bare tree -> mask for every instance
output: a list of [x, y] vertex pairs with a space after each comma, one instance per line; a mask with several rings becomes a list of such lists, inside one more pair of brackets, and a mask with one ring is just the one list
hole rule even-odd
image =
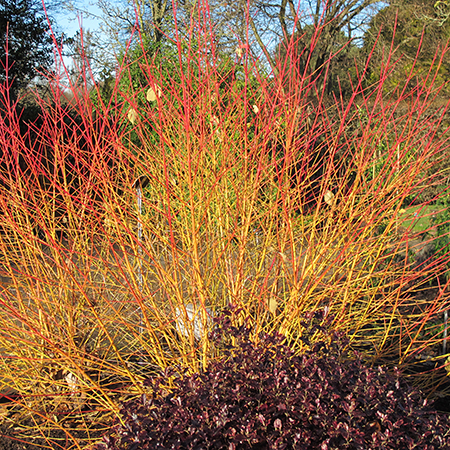
[[[66, 0], [65, 7], [83, 18], [96, 18], [100, 24], [98, 29], [89, 31], [91, 46], [90, 50], [93, 63], [97, 63], [110, 68], [116, 64], [117, 59], [126, 52], [131, 39], [139, 34], [145, 35], [146, 39], [156, 43], [161, 42], [173, 22], [172, 3], [167, 0], [97, 0], [96, 4], [101, 12], [97, 15], [74, 0]], [[75, 37], [70, 40], [71, 45], [79, 37]]]
[[166, 26], [166, 21], [172, 19], [172, 5], [171, 1], [165, 0], [122, 0], [118, 1], [98, 0], [98, 5], [103, 13], [103, 18], [104, 26], [109, 35], [113, 35], [122, 39], [123, 44], [123, 37], [128, 38], [133, 30], [137, 28], [148, 37], [157, 43], [163, 39]]
[[[313, 73], [324, 67], [332, 54], [342, 51], [348, 41], [362, 39], [365, 28], [381, 6], [385, 5], [385, 0], [238, 0], [231, 2], [224, 0], [208, 0], [208, 17], [214, 36], [214, 41], [220, 51], [230, 54], [239, 49], [252, 52], [254, 56], [267, 61], [272, 70], [277, 71], [277, 55], [280, 51], [280, 44], [295, 40], [298, 48], [303, 46], [300, 59]], [[138, 30], [149, 42], [158, 43], [168, 37], [173, 37], [175, 27], [174, 20], [174, 11], [178, 32], [188, 31], [192, 17], [202, 13], [200, 3], [183, 0], [96, 0], [102, 11], [102, 26], [101, 33], [108, 38], [103, 47], [103, 54], [109, 53], [114, 61], [118, 55], [125, 53], [132, 32]], [[100, 35], [97, 40], [97, 46], [101, 42]], [[315, 45], [310, 44], [311, 39], [315, 40]]]
[[[313, 71], [318, 70], [329, 58], [331, 53], [336, 53], [343, 44], [343, 41], [361, 39], [364, 31], [379, 8], [386, 4], [381, 0], [258, 0], [251, 0], [249, 13], [244, 18], [245, 6], [237, 7], [235, 3], [225, 11], [228, 26], [232, 24], [236, 35], [243, 39], [243, 24], [248, 24], [250, 31], [249, 37], [264, 53], [273, 69], [276, 70], [275, 56], [277, 47], [281, 42], [287, 42], [295, 35], [297, 41], [305, 37], [305, 48], [302, 56], [304, 60], [311, 60], [310, 52], [315, 48], [316, 54], [314, 67], [310, 67]], [[308, 45], [311, 37], [317, 41], [314, 46]], [[239, 12], [239, 16], [233, 17], [232, 9]], [[240, 0], [241, 4], [246, 4], [246, 0]]]

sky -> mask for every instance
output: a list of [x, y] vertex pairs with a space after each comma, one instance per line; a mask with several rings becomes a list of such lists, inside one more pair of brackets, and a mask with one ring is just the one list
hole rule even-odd
[[[99, 21], [94, 18], [87, 17], [80, 12], [74, 11], [63, 10], [58, 14], [53, 14], [60, 30], [66, 34], [67, 37], [73, 37], [80, 28], [80, 18], [84, 29], [88, 29], [93, 30], [97, 29], [99, 25]], [[76, 4], [80, 11], [87, 11], [98, 16], [100, 15], [100, 11], [98, 7], [91, 2], [78, 1]]]
[[[88, 11], [96, 16], [100, 16], [100, 9], [89, 0], [79, 0], [75, 2], [80, 11], [72, 11], [65, 9], [58, 13], [53, 12], [52, 15], [57, 25], [57, 30], [54, 30], [57, 36], [62, 32], [63, 32], [66, 38], [75, 36], [75, 35], [80, 29], [81, 24], [84, 30], [89, 30], [93, 31], [99, 28], [99, 19], [88, 17], [81, 11]], [[63, 58], [65, 66], [69, 68], [74, 64], [71, 57], [64, 56]]]

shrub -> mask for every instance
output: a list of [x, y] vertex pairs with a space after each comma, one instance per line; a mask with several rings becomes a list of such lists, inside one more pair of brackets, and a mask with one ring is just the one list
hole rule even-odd
[[[121, 411], [121, 418], [114, 427], [114, 436], [109, 436], [96, 448], [112, 450], [127, 449], [287, 449], [421, 449], [450, 448], [449, 419], [431, 410], [419, 392], [411, 388], [396, 375], [391, 375], [381, 367], [375, 369], [364, 366], [357, 354], [350, 359], [345, 351], [346, 342], [340, 333], [326, 331], [332, 321], [321, 312], [309, 314], [302, 340], [308, 349], [298, 356], [282, 341], [286, 338], [278, 334], [260, 334], [258, 342], [252, 342], [250, 328], [245, 324], [237, 327], [232, 325], [232, 315], [228, 312], [217, 320], [218, 327], [212, 337], [225, 347], [225, 357], [212, 363], [206, 371], [173, 379], [174, 388], [167, 394], [168, 379], [176, 373], [168, 370], [162, 376], [149, 378], [144, 382], [150, 393], [125, 403]], [[311, 345], [307, 337], [321, 332], [321, 340]], [[235, 339], [234, 346], [228, 342]]]
[[[441, 130], [450, 104], [436, 111], [433, 104], [442, 87], [428, 83], [440, 65], [432, 66], [429, 80], [417, 80], [412, 71], [403, 88], [389, 96], [383, 85], [393, 67], [389, 54], [375, 85], [364, 87], [370, 61], [364, 61], [350, 97], [323, 98], [323, 84], [309, 69], [298, 77], [293, 41], [270, 74], [265, 69], [270, 66], [249, 40], [242, 55], [220, 53], [206, 2], [199, 5], [189, 26], [173, 30], [173, 53], [146, 53], [145, 37], [140, 34], [137, 50], [119, 64], [108, 96], [101, 96], [99, 83], [92, 84], [88, 61], [68, 93], [66, 79], [49, 74], [47, 94], [29, 93], [41, 113], [38, 121], [24, 121], [8, 97], [8, 85], [0, 85], [0, 329], [2, 391], [13, 390], [17, 395], [15, 410], [21, 409], [20, 417], [9, 411], [8, 421], [32, 420], [40, 437], [53, 441], [49, 430], [63, 431], [74, 448], [82, 449], [79, 440], [70, 435], [75, 415], [89, 436], [117, 413], [120, 395], [142, 395], [143, 379], [176, 364], [192, 372], [205, 371], [222, 354], [206, 333], [211, 318], [232, 302], [251, 319], [252, 343], [259, 332], [283, 334], [295, 354], [304, 350], [300, 337], [304, 312], [326, 307], [335, 315], [334, 328], [348, 333], [353, 346], [366, 350], [366, 357], [408, 370], [431, 347], [442, 344], [441, 330], [428, 331], [427, 324], [450, 306], [450, 291], [443, 290], [434, 300], [420, 295], [426, 282], [444, 267], [450, 255], [439, 257], [439, 266], [427, 262], [417, 268], [406, 256], [415, 237], [413, 230], [402, 233], [401, 209], [407, 198], [416, 198], [432, 181], [436, 162], [447, 158], [450, 141]], [[418, 380], [430, 395], [444, 389], [446, 370], [435, 371], [437, 377]], [[136, 188], [136, 179], [142, 180], [142, 192]]]

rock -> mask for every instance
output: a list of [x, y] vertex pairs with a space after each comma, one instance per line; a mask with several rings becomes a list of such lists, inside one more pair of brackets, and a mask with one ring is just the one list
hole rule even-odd
[[[176, 329], [179, 334], [189, 338], [192, 328], [193, 328], [194, 337], [198, 340], [202, 338], [205, 332], [204, 327], [202, 306], [195, 307], [192, 303], [188, 303], [185, 308], [175, 307], [176, 323]], [[207, 320], [206, 327], [207, 325], [206, 334], [209, 330], [208, 329], [212, 327], [214, 317], [214, 313], [210, 308], [206, 307]]]

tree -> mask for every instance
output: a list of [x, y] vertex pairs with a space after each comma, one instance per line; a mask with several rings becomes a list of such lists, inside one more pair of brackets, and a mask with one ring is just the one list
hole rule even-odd
[[[318, 31], [311, 25], [306, 27], [301, 35], [297, 32], [280, 43], [277, 47], [274, 58], [274, 63], [278, 66], [287, 66], [283, 77], [286, 79], [285, 86], [289, 85], [288, 79], [300, 80], [305, 78], [309, 81], [324, 82], [325, 94], [329, 96], [334, 94], [345, 97], [352, 94], [352, 86], [357, 80], [355, 64], [361, 57], [361, 49], [342, 32], [338, 33], [334, 39], [334, 44], [329, 50], [331, 56], [328, 61], [324, 60], [324, 49], [317, 40]], [[324, 80], [325, 73], [327, 78]]]
[[[314, 48], [314, 58], [310, 54], [313, 50], [309, 47], [301, 54], [304, 62], [309, 61], [311, 71], [315, 72], [328, 62], [331, 54], [339, 53], [350, 39], [361, 40], [365, 28], [379, 8], [385, 4], [384, 0], [252, 0], [237, 0], [233, 2], [222, 0], [208, 0], [208, 14], [217, 48], [223, 54], [232, 55], [237, 48], [247, 46], [255, 57], [260, 57], [262, 52], [272, 70], [276, 71], [276, 52], [278, 44], [288, 41], [294, 34], [297, 41], [303, 36], [304, 41], [312, 36], [311, 29], [315, 30], [316, 43]], [[189, 2], [182, 0], [175, 2], [164, 0], [96, 0], [103, 14], [101, 31], [108, 41], [104, 48], [105, 52], [110, 52], [112, 61], [116, 62], [117, 56], [124, 53], [128, 45], [131, 33], [137, 29], [154, 43], [159, 43], [167, 38], [174, 38], [174, 7], [177, 21], [177, 30], [182, 33], [188, 29], [193, 15], [200, 14], [201, 9], [197, 1]], [[90, 11], [79, 11], [88, 16]]]
[[[208, 0], [208, 13], [206, 18], [212, 29], [215, 47], [220, 54], [232, 57], [236, 50], [248, 49], [253, 58], [275, 73], [279, 70], [280, 59], [294, 50], [296, 61], [296, 76], [309, 76], [313, 73], [316, 80], [327, 72], [327, 94], [352, 90], [348, 75], [355, 72], [355, 60], [359, 60], [363, 33], [378, 10], [387, 3], [383, 0], [249, 0], [238, 0], [231, 2], [220, 0]], [[182, 0], [175, 2], [164, 0], [121, 0], [117, 3], [112, 0], [96, 0], [103, 12], [103, 32], [108, 31], [108, 42], [102, 55], [110, 51], [112, 64], [132, 49], [137, 40], [137, 33], [131, 45], [129, 41], [133, 31], [139, 30], [141, 40], [158, 45], [169, 38], [175, 40], [175, 19], [177, 33], [187, 34], [191, 23], [199, 23], [196, 19], [202, 10], [197, 1], [189, 2]]]
[[81, 86], [92, 87], [95, 82], [102, 82], [110, 76], [114, 66], [111, 65], [111, 61], [103, 55], [103, 49], [102, 45], [98, 45], [95, 33], [88, 29], [81, 28], [74, 36], [64, 40], [64, 55], [69, 58], [70, 64], [67, 70], [71, 87], [76, 88]]
[[[133, 33], [138, 30], [142, 38], [145, 34], [145, 39], [157, 44], [164, 40], [165, 32], [172, 29], [173, 17], [172, 1], [167, 0], [97, 0], [97, 5], [101, 11], [101, 21], [99, 30], [95, 33], [97, 52], [101, 51], [103, 58], [102, 65], [108, 59], [107, 66], [114, 66], [118, 58], [126, 52]], [[91, 12], [79, 8], [74, 4], [70, 7], [84, 17], [94, 17]]]
[[49, 69], [54, 61], [52, 51], [53, 40], [49, 32], [49, 26], [46, 15], [40, 0], [0, 0], [0, 58], [1, 62], [0, 71], [0, 80], [8, 84], [11, 98], [15, 98], [21, 89], [27, 86], [38, 73]]
[[380, 67], [385, 64], [384, 57], [392, 46], [391, 61], [397, 61], [390, 71], [386, 86], [393, 90], [398, 86], [403, 85], [404, 80], [410, 76], [424, 78], [433, 65], [437, 70], [436, 84], [447, 82], [450, 78], [450, 56], [447, 51], [443, 57], [442, 63], [438, 68], [435, 58], [447, 44], [450, 37], [450, 8], [448, 3], [442, 1], [426, 0], [393, 0], [390, 5], [381, 10], [372, 19], [364, 38], [364, 48], [367, 53], [371, 52], [375, 44], [375, 50], [371, 62], [371, 76], [369, 82], [376, 82], [380, 74]]
[[[211, 0], [211, 10], [214, 23], [223, 30], [228, 30], [228, 36], [234, 36], [244, 43], [248, 40], [252, 47], [254, 52], [263, 52], [272, 68], [276, 72], [276, 63], [277, 47], [280, 43], [289, 41], [295, 32], [297, 39], [303, 36], [310, 39], [313, 34], [316, 42], [313, 48], [309, 42], [302, 54], [302, 60], [309, 61], [311, 71], [317, 71], [327, 63], [331, 54], [335, 54], [350, 40], [359, 40], [374, 14], [386, 3], [382, 0], [250, 0], [249, 4], [250, 8], [247, 12], [247, 0], [238, 0], [232, 3], [221, 0]], [[316, 52], [314, 58], [310, 58], [312, 51]]]

